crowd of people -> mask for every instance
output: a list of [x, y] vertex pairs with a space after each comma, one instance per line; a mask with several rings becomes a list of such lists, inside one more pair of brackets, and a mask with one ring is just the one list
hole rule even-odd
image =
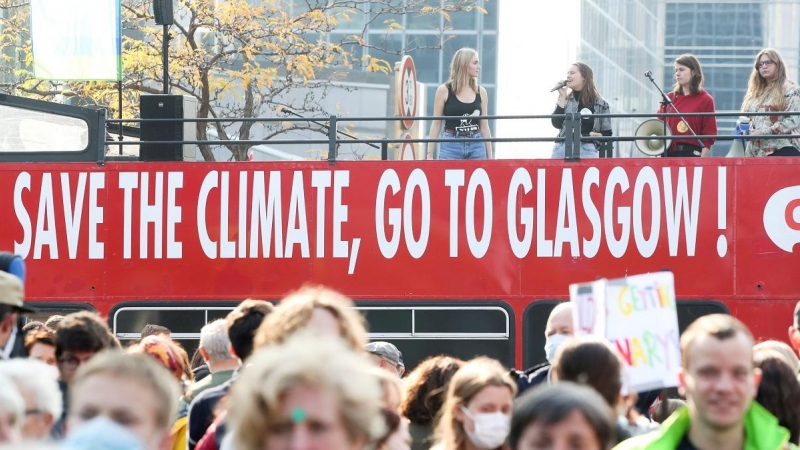
[[[786, 65], [780, 54], [774, 49], [763, 49], [756, 57], [741, 109], [743, 115], [737, 128], [756, 138], [747, 140], [744, 156], [800, 156], [800, 139], [788, 136], [800, 135], [800, 115], [753, 115], [753, 113], [784, 112], [800, 112], [800, 86], [788, 78]], [[434, 116], [445, 116], [445, 120], [432, 120], [429, 135], [430, 139], [448, 139], [441, 143], [438, 159], [492, 159], [492, 142], [480, 142], [464, 138], [491, 138], [488, 120], [474, 117], [488, 115], [488, 97], [485, 89], [477, 84], [480, 67], [479, 55], [474, 49], [462, 48], [456, 52], [452, 60], [449, 80], [437, 88], [434, 101]], [[557, 104], [553, 116], [581, 112], [581, 145], [580, 158], [596, 158], [603, 141], [591, 138], [613, 135], [610, 117], [593, 117], [610, 113], [610, 106], [601, 96], [595, 82], [592, 67], [577, 61], [568, 68], [565, 80], [559, 84]], [[716, 113], [714, 99], [704, 88], [704, 77], [701, 63], [695, 55], [684, 54], [674, 60], [675, 84], [656, 113], [669, 114]], [[698, 139], [694, 136], [714, 136], [718, 134], [716, 116], [660, 116], [674, 137], [662, 155], [668, 157], [707, 157], [715, 140], [711, 138]], [[564, 159], [565, 155], [565, 137], [568, 131], [564, 117], [552, 117], [552, 124], [559, 132], [551, 157]], [[436, 143], [430, 142], [428, 146], [428, 159], [434, 159]]]
[[349, 298], [325, 287], [305, 286], [276, 303], [248, 298], [223, 318], [203, 326], [196, 355], [191, 358], [166, 327], [147, 324], [137, 342], [123, 346], [98, 314], [86, 311], [51, 318], [46, 323], [23, 321], [29, 309], [23, 299], [23, 280], [0, 269], [0, 448], [47, 450], [547, 450], [676, 449], [685, 450], [792, 449], [800, 438], [800, 384], [798, 378], [800, 339], [800, 302], [788, 334], [791, 345], [775, 341], [756, 343], [748, 328], [731, 315], [716, 314], [697, 318], [681, 336], [682, 367], [679, 388], [634, 393], [625, 385], [624, 364], [616, 349], [601, 337], [573, 335], [573, 304], [561, 303], [549, 316], [545, 330], [547, 363], [517, 371], [483, 355], [467, 360], [445, 355], [432, 356], [406, 371], [401, 349], [389, 342], [369, 342], [365, 320]]

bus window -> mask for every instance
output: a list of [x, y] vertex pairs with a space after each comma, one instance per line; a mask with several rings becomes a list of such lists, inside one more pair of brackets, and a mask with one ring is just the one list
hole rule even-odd
[[[237, 303], [217, 302], [212, 303], [187, 305], [183, 302], [162, 302], [157, 305], [150, 303], [124, 304], [116, 306], [110, 313], [111, 329], [125, 347], [139, 340], [141, 331], [146, 324], [157, 324], [167, 327], [172, 333], [172, 339], [180, 343], [191, 356], [196, 348], [199, 341], [201, 328], [210, 321], [222, 318], [235, 307]], [[174, 304], [182, 304], [186, 306], [168, 306]]]
[[513, 311], [503, 302], [450, 302], [444, 301], [412, 302], [371, 302], [357, 301], [357, 309], [364, 314], [369, 325], [369, 336], [371, 341], [387, 341], [396, 345], [403, 355], [406, 372], [411, 371], [419, 362], [428, 357], [444, 354], [466, 359], [484, 355], [495, 358], [508, 367], [514, 366]]
[[[544, 300], [531, 303], [525, 310], [523, 314], [523, 367], [527, 368], [545, 362], [545, 355], [544, 348], [545, 340], [544, 333], [547, 320], [551, 311], [560, 302], [552, 300]], [[704, 315], [719, 313], [730, 314], [729, 310], [722, 302], [711, 300], [677, 300], [677, 308], [679, 329], [681, 333], [696, 319]]]
[[[445, 301], [425, 302], [357, 301], [356, 309], [364, 315], [368, 323], [369, 339], [393, 342], [403, 353], [404, 361], [408, 372], [420, 361], [430, 356], [446, 354], [466, 359], [481, 355], [486, 355], [497, 359], [509, 367], [514, 366], [513, 311], [503, 302], [449, 302]], [[181, 343], [190, 355], [196, 349], [200, 335], [200, 330], [206, 323], [226, 316], [238, 303], [222, 302], [193, 302], [189, 305], [185, 302], [138, 302], [118, 305], [111, 311], [110, 320], [112, 329], [125, 347], [139, 339], [141, 330], [147, 323], [162, 325], [171, 330], [173, 339]]]
[[96, 311], [94, 307], [87, 303], [53, 303], [49, 302], [45, 303], [33, 302], [27, 302], [27, 305], [35, 309], [36, 312], [32, 313], [28, 313], [24, 315], [26, 323], [34, 321], [45, 323], [50, 316], [57, 315], [66, 316], [66, 315], [84, 310], [89, 311]]

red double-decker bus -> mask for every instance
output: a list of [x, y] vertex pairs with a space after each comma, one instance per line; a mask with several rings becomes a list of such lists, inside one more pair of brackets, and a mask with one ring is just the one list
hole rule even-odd
[[800, 289], [796, 243], [800, 242], [800, 162], [786, 158], [698, 159], [608, 159], [572, 162], [553, 160], [501, 160], [474, 162], [395, 161], [256, 163], [112, 162], [5, 162], [0, 165], [0, 247], [24, 256], [28, 267], [26, 298], [45, 314], [91, 308], [104, 315], [121, 340], [135, 339], [145, 322], [171, 327], [176, 339], [195, 340], [203, 324], [228, 312], [238, 301], [249, 297], [275, 300], [306, 282], [324, 284], [351, 296], [367, 317], [372, 338], [393, 341], [404, 353], [409, 367], [425, 356], [444, 352], [466, 357], [483, 353], [520, 368], [543, 360], [543, 326], [553, 305], [568, 298], [569, 283], [666, 270], [674, 272], [681, 328], [699, 315], [727, 311], [746, 322], [758, 338], [784, 339]]

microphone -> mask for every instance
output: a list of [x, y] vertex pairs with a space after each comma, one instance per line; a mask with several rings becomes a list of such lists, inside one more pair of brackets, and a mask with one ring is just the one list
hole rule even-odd
[[653, 81], [652, 72], [650, 71], [646, 71], [644, 75], [646, 77], [652, 81]]
[[553, 92], [558, 90], [562, 88], [567, 85], [567, 80], [562, 80], [564, 81], [560, 81], [550, 92]]

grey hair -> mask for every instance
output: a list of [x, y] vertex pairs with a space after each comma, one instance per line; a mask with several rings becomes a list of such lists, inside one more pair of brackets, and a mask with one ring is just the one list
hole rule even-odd
[[27, 391], [35, 393], [36, 408], [45, 413], [50, 413], [55, 421], [61, 416], [63, 409], [63, 402], [61, 392], [58, 385], [58, 370], [36, 359], [13, 359], [0, 363], [0, 374], [7, 376], [15, 383], [21, 392]]
[[222, 361], [234, 358], [230, 350], [230, 342], [227, 331], [227, 324], [225, 319], [218, 319], [208, 324], [201, 329], [200, 347], [207, 353], [209, 360]]
[[25, 405], [24, 400], [16, 388], [16, 384], [11, 381], [7, 376], [0, 374], [0, 408], [10, 413], [14, 416], [14, 429], [17, 430], [21, 429], [25, 416]]

